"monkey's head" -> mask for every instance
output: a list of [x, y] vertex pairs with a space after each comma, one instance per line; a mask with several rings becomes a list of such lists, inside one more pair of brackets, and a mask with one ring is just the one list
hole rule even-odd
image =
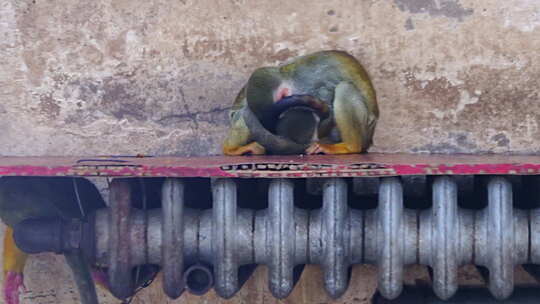
[[272, 108], [275, 102], [279, 101], [284, 97], [289, 96], [293, 94], [293, 86], [280, 71], [278, 67], [264, 67], [256, 70], [249, 79], [246, 88], [246, 94], [247, 104], [250, 109], [264, 125], [270, 120], [272, 120]]

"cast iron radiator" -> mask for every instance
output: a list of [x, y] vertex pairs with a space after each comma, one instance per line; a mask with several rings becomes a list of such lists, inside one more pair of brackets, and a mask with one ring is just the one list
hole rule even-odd
[[[198, 290], [196, 284], [188, 286], [194, 292], [204, 293], [213, 280], [215, 290], [221, 297], [230, 298], [240, 289], [254, 265], [263, 264], [267, 266], [269, 287], [275, 297], [284, 298], [291, 292], [304, 264], [318, 264], [322, 269], [325, 289], [333, 297], [340, 297], [349, 286], [349, 270], [352, 264], [375, 264], [378, 268], [378, 287], [381, 295], [391, 300], [402, 292], [404, 265], [417, 264], [430, 266], [434, 293], [442, 299], [449, 299], [458, 289], [458, 268], [463, 265], [474, 264], [484, 269], [489, 290], [496, 299], [508, 298], [514, 289], [514, 266], [525, 264], [532, 274], [540, 262], [540, 211], [536, 194], [540, 186], [540, 179], [535, 176], [411, 176], [343, 178], [339, 177], [299, 179], [259, 179], [264, 186], [238, 187], [247, 179], [206, 178], [207, 193], [200, 192], [202, 197], [208, 197], [207, 208], [196, 208], [186, 194], [192, 186], [181, 178], [165, 178], [160, 185], [161, 206], [145, 210], [134, 207], [130, 179], [115, 178], [110, 185], [110, 207], [91, 213], [88, 222], [48, 223], [54, 237], [47, 250], [58, 252], [72, 248], [82, 248], [90, 259], [108, 267], [111, 290], [116, 297], [125, 298], [133, 292], [132, 270], [136, 265], [151, 264], [160, 265], [163, 273], [164, 291], [171, 298], [180, 297], [192, 275], [203, 285]], [[29, 231], [36, 224], [34, 219], [23, 222], [16, 227], [16, 236]], [[263, 191], [264, 202], [248, 201], [259, 199], [255, 193]], [[247, 202], [240, 202], [239, 197], [247, 198]]]

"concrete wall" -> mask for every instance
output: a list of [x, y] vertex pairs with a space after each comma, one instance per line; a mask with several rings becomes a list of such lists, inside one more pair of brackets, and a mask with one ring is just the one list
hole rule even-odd
[[[227, 111], [236, 93], [255, 67], [279, 63], [290, 57], [324, 49], [344, 49], [355, 55], [367, 68], [377, 90], [381, 114], [372, 151], [397, 152], [539, 152], [540, 96], [540, 2], [533, 0], [448, 0], [278, 1], [216, 0], [86, 1], [0, 0], [0, 155], [153, 154], [207, 155], [219, 153], [221, 140], [227, 129]], [[47, 263], [54, 257], [45, 256], [40, 259], [32, 259], [27, 276], [41, 279], [41, 283], [28, 283], [30, 291], [40, 295], [25, 303], [69, 302], [73, 287], [58, 288], [59, 280], [49, 281], [49, 270], [66, 276], [65, 270]], [[261, 299], [269, 299], [263, 279], [257, 278], [251, 290]], [[148, 292], [160, 297], [159, 287]]]

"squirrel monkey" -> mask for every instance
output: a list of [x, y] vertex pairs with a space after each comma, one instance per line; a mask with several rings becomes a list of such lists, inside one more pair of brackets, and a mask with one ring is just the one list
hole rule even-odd
[[[26, 219], [47, 217], [52, 218], [61, 218], [67, 220], [78, 218], [84, 220], [86, 215], [100, 208], [105, 208], [106, 204], [98, 190], [89, 180], [83, 178], [67, 177], [0, 177], [0, 219], [8, 226], [4, 237], [3, 260], [4, 279], [3, 283], [4, 303], [9, 304], [19, 304], [20, 289], [24, 287], [23, 280], [23, 271], [28, 255], [16, 247], [13, 227]], [[81, 250], [71, 250], [64, 253], [65, 259], [72, 272], [74, 279], [79, 291], [80, 303], [85, 304], [97, 304], [98, 300], [94, 283], [109, 291], [108, 275], [100, 267], [91, 263], [86, 259]], [[134, 277], [139, 280], [134, 281], [137, 288], [147, 282], [157, 271], [157, 266], [151, 265], [142, 265], [139, 274], [134, 273]]]
[[[88, 212], [106, 206], [94, 184], [83, 178], [74, 178], [58, 177], [52, 178], [30, 177], [1, 177], [0, 182], [0, 217], [7, 226], [4, 242], [3, 256], [4, 284], [3, 288], [4, 294], [4, 304], [18, 304], [20, 288], [23, 287], [23, 270], [26, 263], [27, 254], [21, 251], [15, 244], [13, 226], [26, 219], [40, 217], [58, 217], [68, 219], [82, 217], [81, 212], [76, 202], [75, 186], [80, 192], [82, 198], [90, 198], [81, 200], [82, 205]], [[64, 254], [66, 261], [71, 269], [80, 293], [81, 303], [97, 303], [97, 297], [93, 281], [92, 275], [100, 275], [92, 273], [86, 260], [80, 251], [75, 250]]]
[[231, 127], [223, 145], [223, 152], [227, 155], [260, 154], [296, 154], [300, 153], [313, 154], [344, 154], [365, 152], [370, 147], [379, 113], [374, 89], [367, 73], [359, 62], [353, 56], [341, 51], [323, 51], [295, 58], [289, 63], [276, 67], [264, 67], [256, 70], [239, 93], [230, 112]]

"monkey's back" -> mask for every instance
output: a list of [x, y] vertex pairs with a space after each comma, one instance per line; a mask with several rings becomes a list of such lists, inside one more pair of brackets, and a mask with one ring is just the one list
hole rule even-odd
[[378, 118], [379, 113], [376, 98], [376, 93], [369, 77], [365, 69], [355, 57], [343, 51], [329, 50], [331, 51], [322, 51], [295, 58], [290, 62], [280, 66], [280, 72], [288, 76], [297, 88], [305, 94], [312, 94], [318, 98], [326, 102], [331, 103], [333, 98], [334, 89], [341, 81], [348, 81], [352, 83], [361, 91], [365, 98], [366, 103], [370, 111]]

